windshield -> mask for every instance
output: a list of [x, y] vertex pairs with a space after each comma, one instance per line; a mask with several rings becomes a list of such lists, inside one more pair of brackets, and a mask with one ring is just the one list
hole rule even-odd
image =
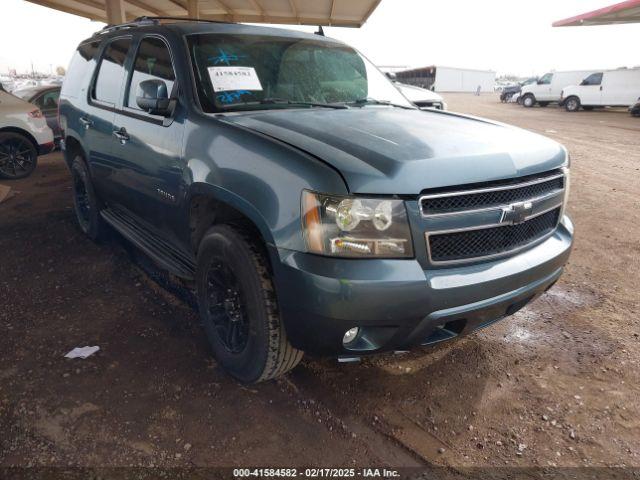
[[206, 112], [291, 107], [354, 105], [361, 106], [378, 102], [388, 103], [407, 108], [413, 108], [409, 102], [377, 68], [352, 48], [336, 43], [314, 39], [254, 35], [198, 34], [187, 37], [194, 67], [198, 93], [202, 107]]

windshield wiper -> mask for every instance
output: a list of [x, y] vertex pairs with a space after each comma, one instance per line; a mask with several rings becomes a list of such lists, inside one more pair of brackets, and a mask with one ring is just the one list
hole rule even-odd
[[297, 106], [301, 106], [320, 107], [336, 109], [348, 109], [349, 107], [344, 104], [313, 102], [295, 101], [287, 99], [277, 98], [273, 97], [265, 98], [258, 102], [260, 104], [281, 104]]
[[367, 98], [358, 99], [350, 103], [356, 106], [373, 105], [382, 105], [389, 106], [406, 109], [415, 109], [415, 107], [393, 103], [387, 100], [379, 100], [369, 97]]

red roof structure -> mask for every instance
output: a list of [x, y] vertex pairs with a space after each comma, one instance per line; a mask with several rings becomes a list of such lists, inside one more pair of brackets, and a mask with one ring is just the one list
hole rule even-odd
[[576, 26], [582, 26], [605, 25], [631, 23], [640, 23], [640, 0], [627, 0], [620, 3], [562, 20], [557, 21], [553, 23], [553, 27]]

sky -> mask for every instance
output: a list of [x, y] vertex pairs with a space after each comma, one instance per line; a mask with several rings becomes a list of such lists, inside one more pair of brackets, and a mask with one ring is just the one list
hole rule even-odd
[[[436, 65], [495, 70], [500, 74], [513, 74], [522, 76], [539, 75], [550, 70], [602, 69], [640, 66], [640, 51], [637, 47], [640, 36], [640, 24], [609, 26], [552, 28], [551, 22], [613, 4], [615, 0], [382, 0], [381, 4], [361, 29], [326, 27], [325, 34], [354, 46], [379, 66], [402, 66], [413, 67]], [[37, 71], [49, 73], [59, 66], [66, 67], [77, 44], [105, 25], [19, 0], [2, 0], [2, 11], [0, 15], [0, 73], [12, 68], [24, 73], [30, 71], [32, 62]], [[292, 27], [313, 32], [316, 27]]]

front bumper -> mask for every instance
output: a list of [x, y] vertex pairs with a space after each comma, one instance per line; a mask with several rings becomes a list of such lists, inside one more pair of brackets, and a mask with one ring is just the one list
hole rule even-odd
[[[554, 234], [541, 243], [516, 255], [498, 260], [461, 266], [425, 270], [417, 260], [334, 259], [298, 252], [281, 250], [272, 252], [279, 260], [274, 263], [274, 275], [280, 308], [289, 339], [294, 346], [307, 352], [322, 355], [359, 355], [394, 350], [405, 350], [418, 345], [426, 345], [464, 335], [514, 313], [553, 285], [560, 276], [571, 251], [573, 227], [569, 219], [565, 216]], [[362, 328], [359, 337], [346, 348], [342, 343], [344, 331], [356, 326]]]

